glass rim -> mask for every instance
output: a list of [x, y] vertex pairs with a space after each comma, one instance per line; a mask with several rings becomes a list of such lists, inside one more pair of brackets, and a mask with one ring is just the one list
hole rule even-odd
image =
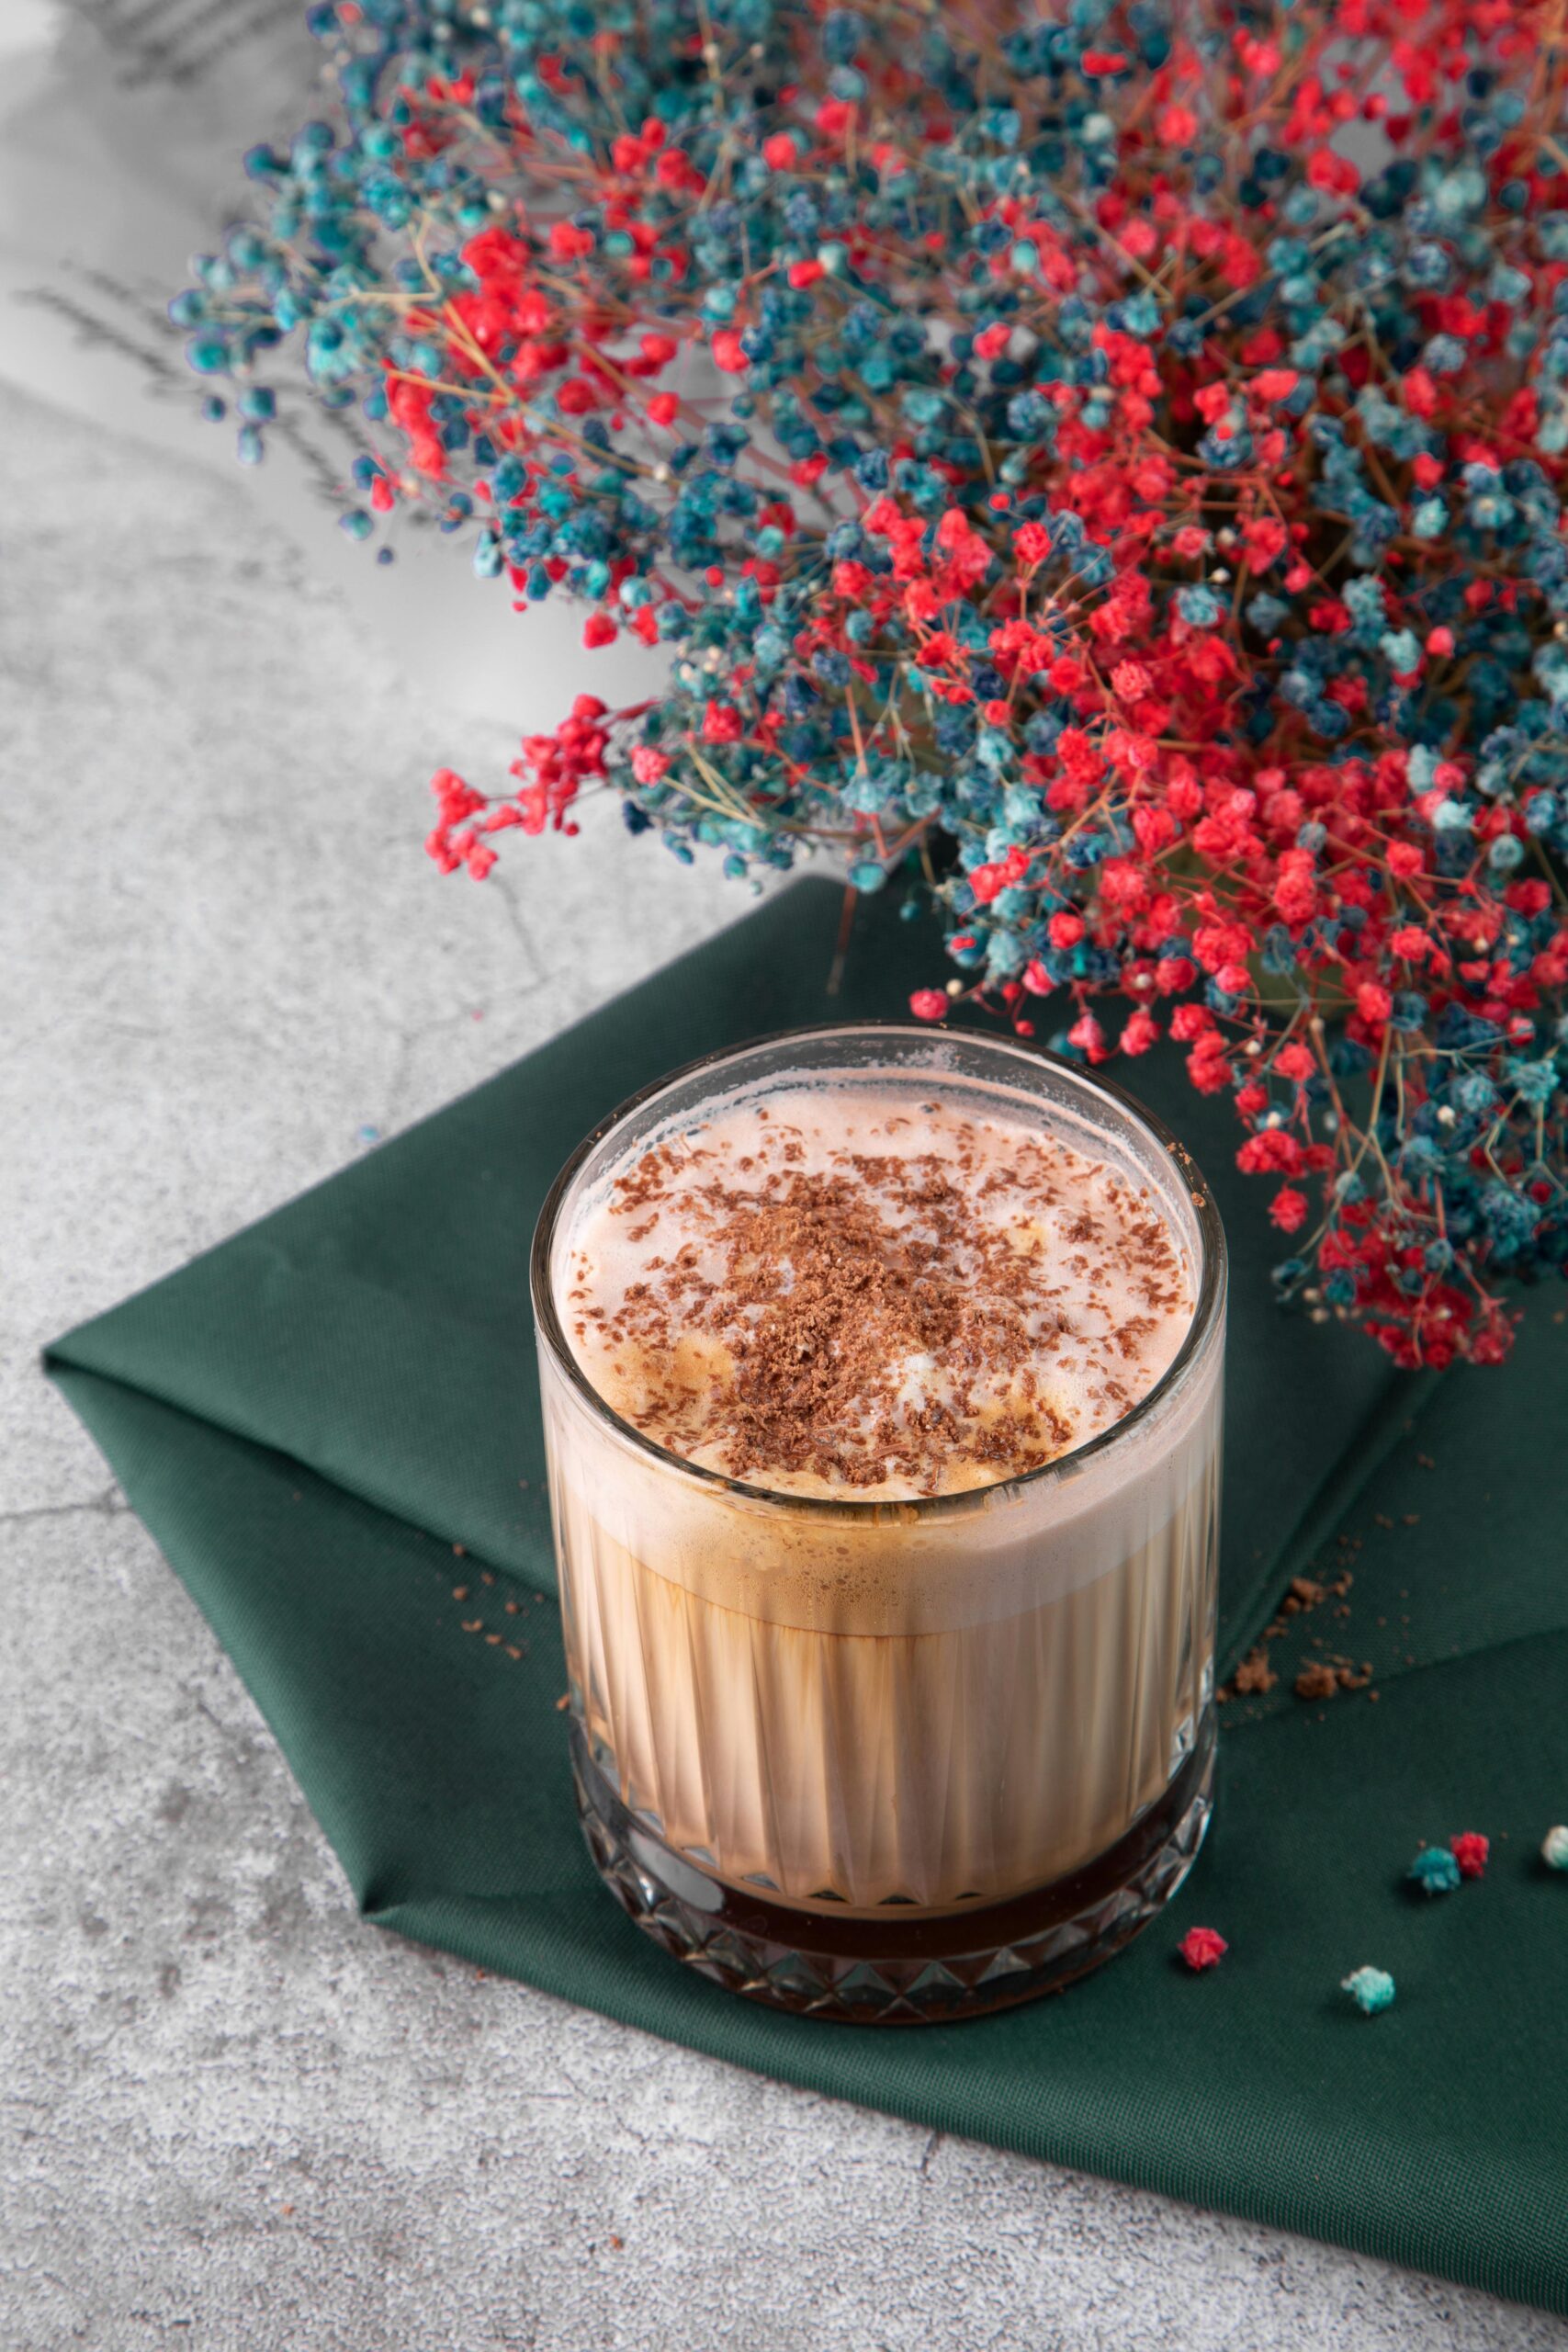
[[[1117, 1083], [1028, 1041], [974, 1031], [941, 1031], [909, 1021], [867, 1019], [812, 1023], [762, 1035], [700, 1055], [635, 1091], [590, 1129], [561, 1166], [540, 1209], [530, 1248], [530, 1287], [536, 1331], [569, 1384], [600, 1420], [645, 1455], [689, 1479], [751, 1503], [868, 1524], [912, 1514], [931, 1518], [984, 1508], [1075, 1472], [1144, 1423], [1180, 1381], [1209, 1336], [1225, 1297], [1227, 1257], [1224, 1227], [1211, 1188], [1190, 1150], [1158, 1115]], [[569, 1344], [555, 1304], [549, 1261], [557, 1227], [575, 1178], [590, 1155], [612, 1132], [649, 1102], [703, 1072], [781, 1045], [867, 1035], [935, 1041], [941, 1035], [1018, 1061], [1062, 1071], [1077, 1087], [1111, 1102], [1176, 1159], [1188, 1178], [1187, 1190], [1198, 1227], [1201, 1259], [1192, 1315], [1178, 1351], [1150, 1389], [1124, 1415], [1077, 1446], [1032, 1469], [987, 1485], [949, 1493], [877, 1499], [787, 1491], [740, 1479], [690, 1460], [653, 1440], [615, 1410], [592, 1384]]]

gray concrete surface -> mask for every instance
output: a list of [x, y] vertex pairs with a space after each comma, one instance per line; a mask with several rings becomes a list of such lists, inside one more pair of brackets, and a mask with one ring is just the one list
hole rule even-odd
[[35, 1372], [38, 1344], [341, 1163], [367, 1125], [390, 1131], [492, 1069], [739, 909], [734, 889], [628, 841], [606, 808], [579, 840], [524, 850], [502, 888], [441, 882], [419, 855], [428, 771], [443, 760], [500, 763], [506, 741], [423, 706], [234, 489], [0, 392], [0, 1014], [3, 1597], [0, 1651], [0, 2348], [276, 2352], [931, 2352], [1317, 2347], [1322, 2352], [1536, 2352], [1568, 2345], [1568, 2327], [1384, 2266], [940, 2136], [757, 2079], [361, 1928], [338, 1871], [247, 1697], [83, 1434]]

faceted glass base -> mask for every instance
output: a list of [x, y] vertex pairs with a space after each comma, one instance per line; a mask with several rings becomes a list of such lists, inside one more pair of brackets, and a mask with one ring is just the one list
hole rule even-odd
[[953, 2021], [998, 2009], [1060, 1988], [1117, 1952], [1152, 1919], [1183, 1881], [1203, 1839], [1212, 1807], [1215, 1724], [1210, 1709], [1191, 1752], [1162, 1799], [1116, 1845], [1072, 1875], [1021, 1896], [931, 1917], [890, 1905], [874, 1918], [778, 1904], [719, 1881], [674, 1850], [627, 1809], [590, 1755], [580, 1724], [571, 1723], [572, 1762], [583, 1828], [595, 1865], [627, 1915], [669, 1953], [729, 1989], [788, 2011], [842, 2021], [889, 2024]]

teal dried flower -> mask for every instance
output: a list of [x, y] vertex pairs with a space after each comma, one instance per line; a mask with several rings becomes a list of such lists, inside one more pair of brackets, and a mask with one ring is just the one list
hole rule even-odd
[[1373, 1966], [1366, 1965], [1357, 1969], [1342, 1982], [1341, 1989], [1349, 1995], [1364, 2015], [1373, 2016], [1388, 2008], [1394, 2001], [1396, 1989], [1393, 1978], [1385, 1972]]
[[1433, 1895], [1456, 1890], [1461, 1885], [1461, 1874], [1460, 1863], [1453, 1852], [1448, 1849], [1430, 1846], [1418, 1852], [1407, 1873], [1408, 1879], [1420, 1886], [1427, 1894]]

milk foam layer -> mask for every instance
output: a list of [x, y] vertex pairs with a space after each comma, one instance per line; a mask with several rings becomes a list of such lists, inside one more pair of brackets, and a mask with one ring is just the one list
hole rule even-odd
[[705, 1107], [705, 1114], [636, 1152], [579, 1205], [558, 1268], [557, 1307], [583, 1374], [623, 1419], [681, 1457], [778, 1492], [897, 1500], [992, 1485], [1072, 1452], [1123, 1417], [1157, 1382], [1179, 1351], [1193, 1315], [1192, 1268], [1152, 1193], [1124, 1169], [1075, 1149], [1039, 1122], [988, 1115], [932, 1088], [836, 1086], [829, 1078]]

